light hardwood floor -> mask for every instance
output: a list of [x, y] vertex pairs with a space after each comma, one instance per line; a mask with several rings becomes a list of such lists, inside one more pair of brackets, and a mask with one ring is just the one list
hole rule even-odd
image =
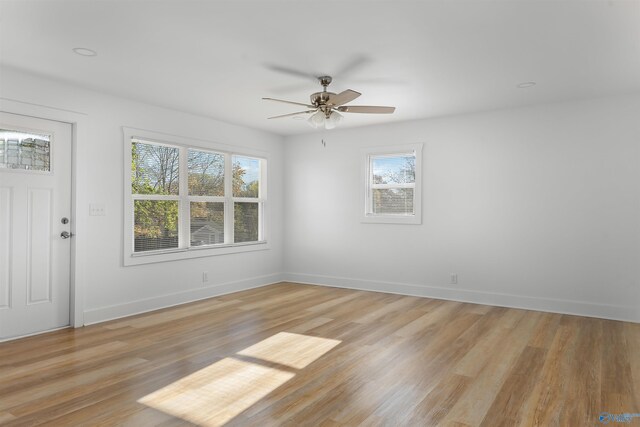
[[[70, 329], [0, 344], [0, 425], [121, 425], [140, 426], [207, 425], [306, 426], [379, 425], [434, 426], [597, 426], [600, 413], [640, 413], [640, 324], [369, 292], [283, 283], [74, 330]], [[629, 425], [640, 425], [639, 417]]]

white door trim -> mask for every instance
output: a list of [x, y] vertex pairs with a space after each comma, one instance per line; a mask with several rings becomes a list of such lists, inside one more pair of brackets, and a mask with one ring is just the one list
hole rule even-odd
[[82, 256], [86, 252], [87, 242], [86, 238], [87, 232], [87, 223], [86, 212], [81, 212], [79, 206], [88, 206], [87, 191], [79, 185], [77, 177], [82, 175], [77, 158], [82, 157], [83, 151], [77, 141], [88, 141], [88, 119], [87, 114], [58, 108], [10, 99], [0, 97], [0, 111], [12, 114], [16, 114], [66, 123], [72, 125], [71, 160], [71, 231], [75, 236], [71, 239], [70, 294], [70, 325], [75, 328], [84, 326], [84, 290], [85, 276], [84, 267], [86, 263]]

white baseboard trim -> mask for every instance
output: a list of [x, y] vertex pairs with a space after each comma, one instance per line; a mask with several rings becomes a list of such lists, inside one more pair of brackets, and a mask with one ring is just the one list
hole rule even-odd
[[284, 273], [283, 276], [286, 281], [290, 282], [388, 293], [422, 297], [496, 306], [574, 315], [640, 323], [640, 308], [636, 306], [619, 306], [604, 304], [596, 304], [588, 302], [536, 297], [448, 288], [402, 283], [398, 283], [299, 273]]
[[84, 311], [84, 326], [152, 311], [231, 293], [260, 287], [284, 281], [298, 283], [413, 296], [531, 310], [591, 317], [640, 323], [640, 308], [633, 306], [620, 306], [568, 300], [515, 295], [509, 294], [476, 291], [412, 284], [299, 273], [284, 273], [256, 277], [170, 294]]
[[139, 300], [121, 304], [86, 310], [84, 313], [84, 326], [157, 310], [226, 294], [260, 287], [276, 283], [283, 282], [283, 274], [273, 274], [219, 284], [201, 288]]

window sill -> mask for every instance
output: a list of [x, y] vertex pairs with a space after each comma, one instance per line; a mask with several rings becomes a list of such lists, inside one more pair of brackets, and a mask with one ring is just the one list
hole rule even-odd
[[265, 250], [271, 249], [267, 241], [261, 241], [259, 242], [241, 243], [224, 245], [208, 246], [199, 246], [188, 248], [180, 248], [169, 250], [153, 251], [124, 254], [124, 266], [129, 266], [174, 261], [186, 259], [232, 254]]
[[418, 225], [422, 223], [420, 217], [415, 215], [364, 215], [361, 219], [361, 223], [395, 224]]

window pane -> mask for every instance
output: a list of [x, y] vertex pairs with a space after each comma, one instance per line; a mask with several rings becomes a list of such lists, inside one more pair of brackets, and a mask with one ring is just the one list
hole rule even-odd
[[194, 150], [188, 150], [188, 186], [190, 195], [205, 196], [224, 196], [224, 154], [206, 152]]
[[220, 244], [224, 243], [224, 203], [220, 202], [190, 202], [190, 242], [191, 246], [200, 246], [205, 245]]
[[400, 156], [387, 156], [371, 157], [371, 165], [373, 184], [394, 184], [415, 183], [415, 155], [402, 155]]
[[259, 197], [260, 164], [260, 160], [252, 158], [240, 156], [233, 156], [233, 197]]
[[30, 134], [12, 130], [0, 129], [0, 168], [5, 168], [40, 171], [50, 171], [50, 135]]
[[134, 252], [174, 248], [178, 248], [178, 201], [138, 200], [134, 200]]
[[372, 208], [374, 214], [395, 214], [410, 215], [414, 213], [413, 204], [413, 188], [403, 188], [399, 189], [372, 189]]
[[132, 141], [132, 194], [148, 194], [177, 195], [179, 192], [179, 149], [172, 147], [154, 144], [149, 144], [138, 141]]
[[234, 203], [234, 217], [235, 221], [234, 226], [234, 242], [245, 242], [258, 241], [259, 215], [259, 208], [258, 203]]

